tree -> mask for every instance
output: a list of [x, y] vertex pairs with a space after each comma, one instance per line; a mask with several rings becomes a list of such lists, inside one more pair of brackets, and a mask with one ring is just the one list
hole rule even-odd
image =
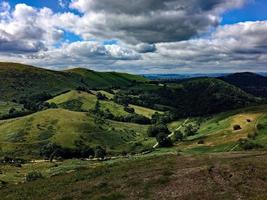
[[58, 152], [59, 154], [60, 146], [56, 145], [58, 144], [52, 143], [48, 143], [48, 144], [42, 147], [40, 151], [40, 155], [44, 157], [45, 159], [49, 159], [51, 163], [53, 160], [53, 159], [57, 154]]
[[150, 137], [155, 137], [160, 133], [164, 133], [165, 135], [169, 135], [170, 133], [170, 131], [169, 131], [167, 126], [164, 124], [156, 124], [158, 125], [153, 125], [149, 127], [147, 131], [147, 135]]
[[192, 124], [188, 124], [185, 128], [186, 137], [187, 136], [191, 136], [197, 134], [197, 128], [193, 127], [193, 125]]
[[16, 111], [16, 109], [12, 107], [11, 109], [10, 107], [9, 114], [14, 114]]
[[97, 92], [96, 96], [98, 100], [106, 100], [107, 98], [105, 95], [100, 92]]
[[179, 141], [183, 140], [184, 136], [182, 132], [180, 130], [176, 130], [174, 133], [175, 141]]
[[35, 171], [31, 171], [33, 172], [29, 172], [26, 176], [26, 181], [29, 182], [34, 181], [38, 179], [43, 178], [43, 174], [42, 176], [41, 172]]
[[159, 147], [169, 147], [173, 145], [171, 140], [166, 134], [161, 132], [161, 133], [158, 134], [156, 138], [159, 145]]
[[100, 111], [100, 104], [98, 100], [97, 100], [95, 105], [94, 112], [99, 113]]
[[106, 154], [105, 148], [104, 150], [103, 148], [99, 146], [99, 148], [98, 146], [95, 150], [95, 156], [96, 158], [100, 158], [102, 160], [105, 158]]

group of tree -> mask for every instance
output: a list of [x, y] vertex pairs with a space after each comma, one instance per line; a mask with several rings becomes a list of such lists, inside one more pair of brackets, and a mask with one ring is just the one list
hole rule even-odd
[[150, 119], [142, 115], [139, 115], [135, 113], [130, 113], [131, 111], [129, 113], [129, 114], [121, 116], [116, 116], [111, 113], [109, 109], [101, 110], [100, 107], [101, 107], [99, 101], [97, 100], [95, 107], [92, 111], [92, 112], [98, 120], [103, 121], [100, 119], [108, 119], [116, 121], [124, 122], [128, 122], [142, 124], [149, 124], [151, 123]]
[[55, 158], [69, 159], [76, 158], [84, 158], [95, 157], [103, 160], [105, 158], [106, 154], [106, 150], [99, 146], [94, 149], [90, 147], [87, 145], [82, 144], [78, 145], [77, 144], [75, 148], [69, 148], [63, 147], [57, 144], [53, 143], [48, 143], [48, 144], [42, 147], [40, 151], [40, 155], [46, 159], [48, 159], [51, 161]]
[[172, 146], [172, 141], [170, 137], [168, 137], [170, 133], [170, 132], [166, 124], [157, 124], [150, 126], [147, 131], [147, 135], [150, 137], [156, 137], [156, 139], [160, 147], [168, 147]]

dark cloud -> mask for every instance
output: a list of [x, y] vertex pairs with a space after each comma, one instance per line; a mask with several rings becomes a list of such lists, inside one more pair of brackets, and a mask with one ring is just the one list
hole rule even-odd
[[245, 0], [238, 0], [234, 1], [224, 0], [100, 0], [73, 0], [71, 7], [79, 10], [84, 13], [83, 20], [81, 24], [84, 28], [80, 33], [86, 37], [88, 33], [97, 37], [108, 38], [118, 38], [130, 43], [147, 43], [170, 42], [186, 40], [208, 30], [210, 27], [214, 27], [218, 25], [220, 20], [220, 14], [224, 11], [228, 9], [242, 5]]

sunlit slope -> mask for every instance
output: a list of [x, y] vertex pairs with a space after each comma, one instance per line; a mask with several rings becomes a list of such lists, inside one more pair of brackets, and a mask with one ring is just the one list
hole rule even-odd
[[146, 145], [150, 146], [153, 142], [153, 139], [146, 139], [146, 132], [147, 126], [144, 126], [135, 124], [114, 122], [107, 120], [103, 122], [98, 122], [91, 116], [86, 113], [69, 111], [62, 109], [52, 109], [33, 114], [25, 117], [4, 121], [0, 121], [0, 133], [1, 155], [29, 157], [38, 157], [40, 149], [42, 146], [50, 142], [54, 142], [64, 147], [75, 148], [75, 144], [80, 141], [93, 147], [100, 145], [107, 149], [110, 152], [117, 152], [135, 150], [145, 148]]
[[[258, 106], [240, 110], [238, 110], [219, 114], [209, 118], [205, 119], [201, 124], [198, 134], [189, 137], [183, 142], [177, 144], [177, 146], [185, 151], [194, 152], [206, 152], [229, 151], [242, 150], [239, 143], [240, 139], [248, 139], [252, 143], [258, 144], [263, 148], [267, 148], [267, 106]], [[233, 130], [235, 125], [238, 125], [242, 128], [238, 130]], [[195, 120], [193, 118], [191, 121], [187, 122], [190, 123]], [[201, 140], [203, 144], [198, 144]]]
[[[61, 108], [62, 108], [74, 111], [88, 111], [94, 109], [97, 101], [97, 99], [96, 95], [97, 91], [93, 91], [93, 94], [89, 93], [80, 91], [72, 90], [72, 91], [59, 95], [48, 101], [50, 103], [55, 103]], [[114, 116], [124, 116], [130, 114], [125, 111], [123, 106], [118, 104], [114, 103], [111, 98], [114, 97], [110, 93], [103, 91], [98, 91], [101, 93], [107, 96], [107, 100], [101, 100], [99, 101], [100, 105], [100, 110], [104, 110], [103, 111], [108, 109]], [[128, 106], [134, 108], [136, 114], [142, 115], [146, 117], [151, 118], [154, 113], [158, 111], [155, 110], [135, 105], [130, 105]]]
[[96, 88], [101, 87], [105, 88], [106, 87], [117, 86], [121, 86], [121, 87], [130, 85], [134, 82], [145, 82], [149, 80], [141, 76], [128, 74], [124, 73], [110, 72], [96, 72], [94, 71], [81, 68], [76, 68], [74, 69], [68, 70], [65, 72], [78, 75], [82, 77], [82, 82], [86, 84]]

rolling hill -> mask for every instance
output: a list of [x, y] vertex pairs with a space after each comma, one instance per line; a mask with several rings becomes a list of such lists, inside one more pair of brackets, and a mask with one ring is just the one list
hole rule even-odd
[[26, 97], [40, 94], [41, 93], [48, 93], [54, 96], [54, 95], [70, 90], [75, 89], [78, 87], [94, 88], [121, 87], [125, 87], [131, 85], [136, 82], [143, 82], [147, 80], [140, 76], [125, 74], [126, 73], [104, 72], [95, 72], [91, 70], [83, 69], [75, 69], [64, 71], [54, 71], [21, 64], [13, 63], [5, 63], [1, 62], [0, 65], [0, 94], [1, 92], [0, 100], [10, 100], [17, 99], [21, 97]]
[[220, 79], [226, 82], [236, 86], [249, 93], [253, 95], [258, 97], [262, 97], [267, 98], [267, 77], [254, 73], [249, 72], [245, 72], [243, 73], [239, 73], [231, 74], [226, 76], [220, 77]]
[[107, 120], [99, 122], [95, 120], [95, 118], [87, 113], [69, 111], [62, 109], [51, 109], [39, 112], [24, 117], [13, 119], [0, 121], [0, 143], [1, 145], [0, 156], [6, 155], [10, 156], [28, 158], [40, 158], [40, 149], [45, 145], [52, 142], [65, 147], [75, 149], [75, 145], [77, 142], [81, 142], [90, 146], [91, 147], [102, 146], [110, 153], [120, 153], [124, 151], [128, 152], [141, 151], [146, 148], [150, 148], [155, 140], [154, 138], [148, 138], [146, 135], [146, 131], [148, 126], [129, 123], [118, 122]]
[[149, 84], [138, 85], [125, 89], [117, 94], [122, 100], [129, 99], [129, 102], [138, 105], [155, 109], [161, 109], [158, 107], [166, 107], [167, 110], [175, 111], [178, 118], [194, 116], [202, 116], [222, 112], [233, 109], [249, 106], [263, 102], [260, 98], [256, 98], [237, 87], [215, 78], [195, 78], [176, 83], [166, 84], [162, 86], [160, 84], [148, 85]]

